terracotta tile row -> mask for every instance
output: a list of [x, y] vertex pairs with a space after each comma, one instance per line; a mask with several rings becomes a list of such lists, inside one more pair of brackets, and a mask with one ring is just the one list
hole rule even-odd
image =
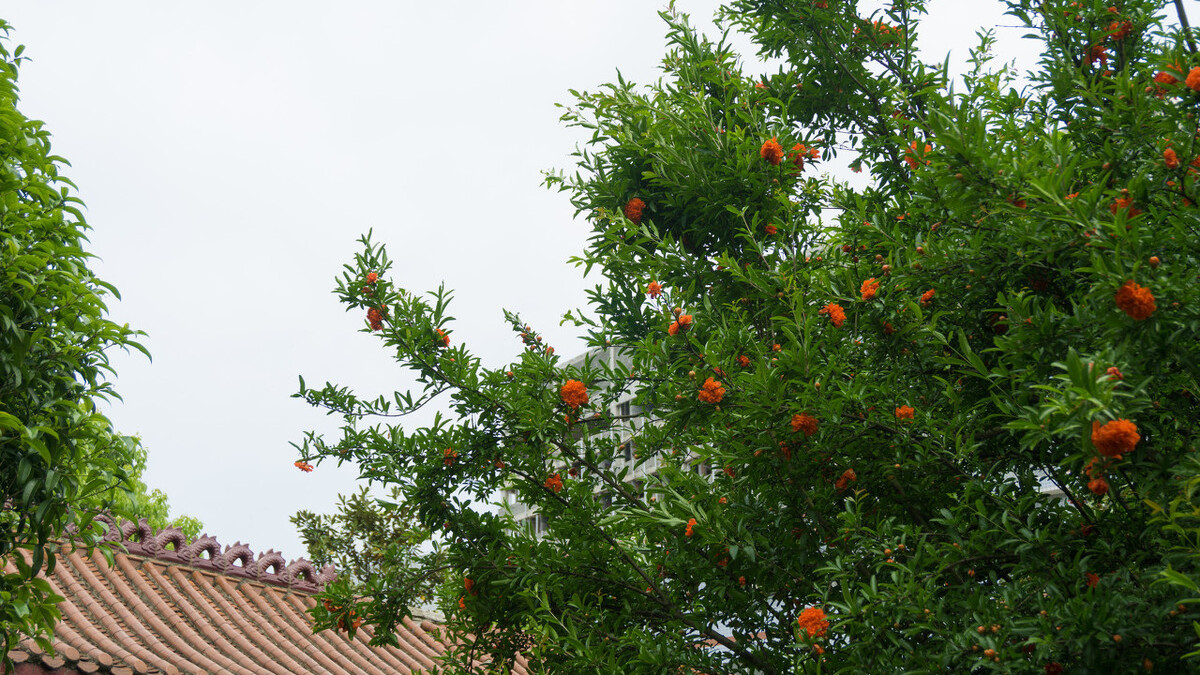
[[[9, 655], [17, 665], [16, 675], [74, 675], [78, 673], [147, 674], [295, 675], [302, 673], [338, 675], [384, 675], [418, 673], [431, 669], [446, 646], [437, 639], [441, 632], [437, 624], [407, 620], [397, 630], [401, 648], [368, 646], [373, 631], [361, 629], [353, 641], [341, 632], [324, 631], [314, 635], [308, 610], [314, 606], [315, 579], [263, 580], [263, 569], [240, 574], [208, 565], [185, 562], [182, 555], [118, 553], [111, 568], [98, 552], [88, 556], [78, 551], [62, 554], [54, 572], [47, 577], [56, 592], [66, 599], [60, 606], [63, 618], [57, 628], [53, 654], [46, 653], [28, 639]], [[271, 561], [276, 577], [286, 570], [281, 558]], [[187, 544], [178, 540], [171, 542], [178, 551]], [[515, 672], [526, 673], [522, 662]]]

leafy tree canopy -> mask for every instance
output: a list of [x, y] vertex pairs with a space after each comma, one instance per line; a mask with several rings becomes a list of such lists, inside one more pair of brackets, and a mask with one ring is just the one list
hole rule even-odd
[[[120, 482], [112, 485], [102, 492], [82, 496], [77, 508], [106, 512], [111, 515], [130, 520], [145, 519], [151, 528], [159, 530], [169, 527], [178, 527], [190, 539], [199, 535], [204, 524], [198, 519], [187, 515], [171, 516], [168, 495], [156, 488], [150, 488], [144, 481], [143, 477], [147, 466], [148, 452], [138, 437], [111, 434], [93, 440], [91, 445], [80, 443], [83, 450], [82, 464], [90, 477], [94, 477], [104, 463], [104, 459], [96, 460], [96, 456], [113, 458], [123, 462], [121, 466], [124, 475]], [[101, 448], [98, 453], [95, 448]]]
[[[724, 40], [710, 41], [672, 10], [664, 13], [670, 45], [660, 82], [644, 88], [622, 80], [578, 96], [563, 120], [593, 131], [573, 175], [550, 175], [592, 225], [590, 244], [575, 263], [604, 275], [585, 309], [566, 316], [589, 330], [589, 348], [615, 346], [623, 358], [568, 366], [518, 316], [508, 316], [523, 351], [509, 366], [486, 368], [454, 335], [447, 291], [415, 294], [389, 281], [390, 258], [367, 236], [336, 293], [419, 379], [419, 390], [371, 400], [334, 385], [298, 394], [347, 418], [340, 438], [309, 434], [299, 446], [305, 461], [356, 462], [364, 479], [396, 488], [451, 570], [441, 592], [450, 627], [463, 641], [454, 663], [487, 654], [498, 670], [520, 650], [538, 670], [557, 673], [666, 672], [1174, 672], [1194, 666], [1200, 469], [1196, 456], [1198, 330], [1200, 60], [1188, 32], [1169, 27], [1161, 0], [1009, 0], [1006, 7], [1043, 49], [1028, 84], [990, 59], [991, 33], [984, 33], [960, 82], [952, 84], [945, 64], [922, 63], [914, 50], [925, 3], [899, 0], [867, 17], [849, 1], [732, 0], [722, 15], [727, 28], [746, 32], [779, 70], [752, 74]], [[353, 610], [385, 642], [411, 596], [401, 592], [430, 569], [382, 568], [370, 584], [335, 586], [316, 613], [322, 627], [337, 626]], [[544, 514], [549, 528], [537, 537], [494, 508], [506, 488]], [[443, 395], [453, 413], [415, 430], [382, 418], [414, 410]], [[870, 176], [861, 189], [821, 174], [821, 164], [838, 155]], [[657, 467], [645, 484], [634, 484], [615, 437], [623, 427], [634, 435], [633, 465]], [[628, 396], [650, 421], [613, 418], [611, 405]]]
[[[373, 498], [365, 487], [360, 492], [340, 499], [337, 512], [329, 516], [301, 510], [291, 520], [299, 530], [310, 560], [318, 567], [333, 564], [340, 577], [327, 588], [331, 596], [355, 593], [376, 596], [388, 595], [393, 600], [382, 606], [397, 612], [392, 620], [399, 621], [408, 607], [427, 606], [434, 602], [449, 569], [441, 551], [430, 546], [430, 532], [420, 526], [412, 504], [401, 501], [400, 491], [394, 488], [389, 499]], [[395, 579], [406, 578], [407, 586], [395, 587]]]
[[[97, 402], [113, 397], [108, 352], [114, 348], [145, 350], [135, 340], [139, 333], [106, 319], [106, 299], [117, 291], [94, 275], [87, 265], [91, 256], [85, 249], [87, 227], [73, 183], [59, 172], [66, 161], [51, 152], [50, 134], [39, 121], [28, 119], [17, 110], [17, 73], [24, 49], [0, 40], [0, 627], [5, 655], [21, 636], [34, 636], [48, 650], [50, 632], [58, 618], [55, 595], [38, 573], [52, 570], [65, 533], [75, 544], [89, 547], [97, 544], [105, 531], [93, 518], [101, 509], [128, 518], [147, 517], [158, 526], [167, 524], [168, 509], [165, 494], [147, 489], [141, 478], [147, 455], [136, 439], [115, 434], [108, 420], [97, 411]], [[199, 522], [185, 517], [175, 522], [194, 534]], [[6, 38], [10, 26], [0, 20], [0, 30]]]

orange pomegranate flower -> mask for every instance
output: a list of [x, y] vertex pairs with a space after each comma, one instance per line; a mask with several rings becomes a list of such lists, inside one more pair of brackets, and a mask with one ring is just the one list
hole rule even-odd
[[908, 419], [910, 420], [914, 418], [915, 410], [913, 407], [907, 405], [903, 405], [895, 409], [895, 417], [898, 419]]
[[[351, 609], [346, 616], [340, 617], [339, 616], [337, 624], [339, 630], [346, 630], [357, 629], [363, 622], [361, 618], [356, 618], [356, 610]], [[347, 619], [351, 619], [350, 628], [347, 628]]]
[[801, 143], [797, 143], [791, 150], [788, 156], [795, 168], [794, 173], [798, 174], [803, 170], [805, 159], [816, 159], [820, 157], [820, 152], [816, 147], [811, 148]]
[[830, 624], [826, 619], [826, 614], [822, 609], [815, 607], [810, 607], [803, 610], [797, 620], [800, 632], [809, 639], [819, 638], [825, 636]]
[[468, 577], [469, 578], [464, 578], [464, 588], [467, 593], [471, 595], [476, 595], [479, 593], [474, 588], [475, 584], [474, 580]]
[[818, 312], [821, 314], [828, 314], [831, 322], [834, 326], [838, 328], [842, 327], [846, 318], [844, 310], [837, 303], [828, 303], [823, 309]]
[[367, 314], [367, 318], [371, 330], [373, 331], [382, 330], [383, 326], [382, 320], [383, 318], [381, 311], [377, 308], [373, 307], [368, 309]]
[[1085, 61], [1088, 65], [1092, 65], [1096, 62], [1099, 61], [1103, 67], [1107, 67], [1108, 59], [1107, 48], [1103, 45], [1095, 45], [1090, 48], [1085, 57]]
[[563, 402], [573, 409], [578, 409], [580, 406], [585, 405], [589, 402], [589, 398], [586, 387], [581, 381], [570, 379], [560, 388], [560, 396]]
[[544, 483], [544, 487], [549, 489], [558, 494], [563, 488], [563, 483], [560, 474], [556, 473], [549, 477], [548, 477]]
[[1124, 379], [1122, 372], [1116, 366], [1112, 366], [1107, 369], [1106, 373], [1111, 379], [1120, 380]]
[[697, 522], [696, 518], [690, 518], [687, 524], [685, 531], [685, 536], [692, 537], [694, 533], [693, 529]]
[[646, 292], [652, 299], [660, 296], [662, 292], [662, 286], [656, 281], [651, 281], [648, 286]]
[[1110, 24], [1107, 29], [1109, 33], [1109, 35], [1118, 40], [1123, 39], [1129, 35], [1133, 29], [1132, 21], [1124, 20], [1119, 22], [1115, 21]]
[[[913, 141], [910, 145], [909, 149], [906, 153], [904, 159], [907, 164], [914, 170], [918, 167], [919, 163], [918, 157], [923, 157], [924, 153], [929, 153], [932, 149], [931, 145], [924, 144], [924, 152], [919, 151], [917, 141]], [[928, 159], [925, 162], [926, 166], [931, 163]]]
[[789, 154], [789, 158], [795, 168], [794, 173], [798, 174], [803, 171], [804, 165], [804, 161], [806, 154], [806, 149], [804, 145], [799, 143], [794, 146]]
[[1142, 213], [1140, 209], [1134, 207], [1132, 198], [1124, 196], [1114, 200], [1110, 207], [1110, 212], [1115, 215], [1120, 210], [1127, 209], [1127, 217], [1132, 218]]
[[813, 417], [805, 413], [793, 415], [791, 419], [791, 425], [793, 432], [802, 432], [807, 436], [813, 436], [818, 430], [818, 421]]
[[1118, 290], [1115, 296], [1115, 302], [1118, 308], [1135, 320], [1140, 321], [1149, 317], [1156, 309], [1155, 298], [1149, 289], [1139, 285], [1131, 280], [1127, 280]]
[[936, 292], [935, 289], [930, 289], [921, 295], [919, 302], [924, 307], [928, 307], [931, 303], [934, 296]]
[[451, 448], [445, 448], [443, 455], [443, 464], [446, 466], [450, 466], [454, 464], [455, 460], [458, 455], [458, 453]]
[[702, 386], [698, 396], [699, 400], [703, 402], [715, 404], [720, 403], [726, 392], [721, 382], [708, 377]]
[[772, 224], [768, 224], [765, 228], [765, 233], [768, 235], [775, 235], [777, 232], [777, 227]]
[[1176, 153], [1171, 147], [1164, 150], [1163, 156], [1166, 166], [1171, 169], [1175, 169], [1179, 167], [1180, 163]]
[[1185, 84], [1187, 87], [1196, 91], [1200, 91], [1200, 66], [1191, 69], [1186, 77]]
[[669, 335], [674, 336], [683, 331], [687, 331], [691, 327], [693, 320], [692, 315], [683, 314], [678, 317], [668, 328]]
[[1172, 85], [1177, 83], [1178, 79], [1171, 74], [1165, 71], [1158, 71], [1153, 78], [1154, 82], [1163, 85]]
[[1109, 421], [1103, 425], [1096, 421], [1093, 422], [1091, 438], [1093, 444], [1101, 455], [1119, 459], [1125, 454], [1133, 451], [1140, 438], [1135, 424], [1126, 419], [1118, 419]]
[[784, 156], [784, 152], [782, 147], [778, 142], [777, 137], [773, 137], [769, 140], [764, 142], [760, 149], [760, 156], [770, 164], [776, 166], [780, 164]]
[[876, 294], [880, 284], [875, 278], [870, 278], [863, 282], [860, 288], [861, 296], [864, 301], [871, 300]]
[[626, 218], [635, 224], [640, 224], [643, 216], [643, 211], [645, 204], [641, 198], [633, 197], [623, 208], [623, 212]]
[[369, 272], [366, 278], [367, 283], [372, 284], [376, 283], [378, 279], [378, 274], [375, 272]]
[[1097, 586], [1100, 580], [1099, 575], [1094, 573], [1086, 573], [1085, 576], [1086, 580], [1086, 584], [1089, 588], [1093, 588]]
[[436, 329], [437, 335], [436, 342], [442, 347], [448, 347], [450, 343], [450, 339], [448, 335], [441, 329]]
[[313, 472], [314, 467], [308, 463], [302, 460], [294, 462], [294, 466], [304, 472]]
[[1110, 487], [1106, 479], [1101, 477], [1090, 480], [1087, 485], [1087, 486], [1090, 491], [1099, 496], [1103, 496], [1109, 491]]
[[844, 491], [848, 486], [850, 482], [856, 482], [857, 478], [856, 474], [853, 469], [848, 469], [835, 481], [835, 486], [838, 491]]

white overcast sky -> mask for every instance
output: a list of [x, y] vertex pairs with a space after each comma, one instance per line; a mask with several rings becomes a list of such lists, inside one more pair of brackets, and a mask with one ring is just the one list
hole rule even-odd
[[[331, 511], [338, 493], [355, 489], [354, 472], [327, 464], [306, 475], [291, 466], [297, 455], [289, 445], [307, 429], [336, 430], [336, 422], [292, 398], [300, 374], [313, 386], [330, 379], [374, 396], [404, 386], [407, 380], [374, 339], [358, 332], [364, 317], [345, 313], [331, 293], [336, 275], [357, 249], [356, 238], [370, 228], [390, 248], [396, 282], [414, 291], [444, 283], [456, 291], [454, 341], [468, 343], [489, 366], [509, 362], [521, 349], [503, 321], [502, 306], [519, 312], [567, 357], [581, 350], [573, 330], [557, 325], [564, 310], [582, 305], [587, 282], [565, 260], [582, 249], [588, 230], [563, 195], [539, 187], [544, 168], [571, 168], [569, 153], [582, 135], [561, 127], [556, 102], [570, 102], [568, 88], [593, 89], [621, 72], [642, 84], [655, 79], [664, 44], [659, 2], [636, 0], [383, 1], [235, 0], [177, 1], [4, 0], [0, 12], [30, 59], [21, 69], [22, 112], [46, 123], [87, 208], [96, 271], [123, 293], [110, 307], [112, 318], [144, 331], [153, 363], [138, 355], [113, 355], [123, 401], [109, 412], [118, 431], [141, 436], [150, 451], [147, 483], [168, 493], [173, 512], [197, 516], [224, 545], [240, 540], [259, 552], [274, 547], [290, 559], [306, 553], [287, 518], [297, 510]], [[935, 0], [922, 42], [931, 60], [964, 60], [978, 26], [1015, 23], [992, 0]], [[676, 7], [709, 26], [716, 1], [679, 0]], [[1020, 31], [1003, 29], [1000, 36], [1016, 50]]]

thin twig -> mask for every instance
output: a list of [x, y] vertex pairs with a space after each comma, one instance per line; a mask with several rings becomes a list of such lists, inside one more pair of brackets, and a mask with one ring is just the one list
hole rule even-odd
[[1193, 53], [1197, 53], [1197, 47], [1191, 35], [1191, 31], [1185, 9], [1182, 0], [1174, 0], [1175, 5], [1182, 29], [1190, 51]]

